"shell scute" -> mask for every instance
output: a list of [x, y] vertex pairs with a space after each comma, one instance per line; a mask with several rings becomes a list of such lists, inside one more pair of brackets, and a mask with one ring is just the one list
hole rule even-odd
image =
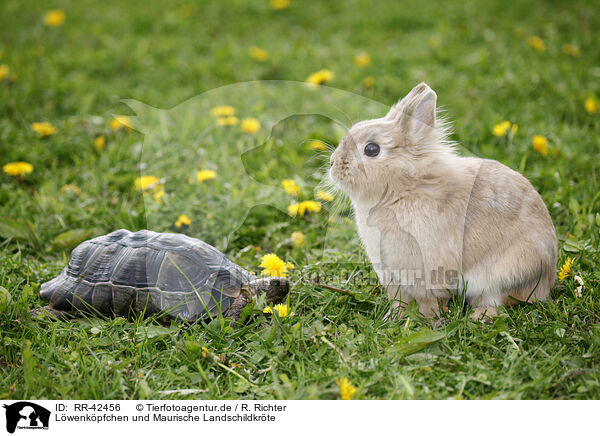
[[99, 283], [95, 285], [92, 295], [92, 307], [100, 313], [104, 314], [108, 314], [112, 312], [113, 305], [112, 296], [112, 288], [109, 284], [105, 283]]
[[141, 247], [137, 248], [125, 246], [121, 249], [115, 261], [109, 277], [110, 282], [116, 285], [124, 285], [131, 286], [133, 283], [135, 287], [142, 288], [156, 287], [160, 268], [166, 253], [165, 251], [154, 250], [147, 247]]
[[158, 235], [149, 241], [148, 246], [157, 250], [180, 251], [185, 251], [190, 250], [199, 245], [205, 245], [213, 249], [215, 253], [222, 254], [217, 250], [201, 241], [181, 234], [173, 234], [166, 233], [162, 234], [156, 234]]
[[132, 233], [127, 230], [123, 229], [119, 229], [119, 230], [114, 231], [106, 235], [96, 238], [96, 240], [101, 239], [107, 242], [108, 243], [114, 243], [120, 241], [131, 234]]
[[116, 245], [96, 246], [91, 244], [89, 250], [93, 252], [83, 268], [72, 268], [71, 263], [67, 266], [69, 274], [83, 279], [93, 283], [109, 282], [115, 265], [114, 260], [119, 256], [115, 256], [122, 250], [120, 246]]
[[73, 294], [70, 290], [75, 288], [77, 284], [77, 280], [74, 278], [67, 275], [64, 270], [59, 276], [49, 282], [42, 284], [41, 291], [41, 296], [49, 301], [50, 305], [57, 310], [67, 311], [71, 309], [72, 305], [72, 298]]
[[166, 252], [159, 269], [156, 284], [159, 289], [167, 289], [174, 292], [188, 292], [195, 289], [203, 289], [206, 283], [207, 276], [210, 274], [209, 268], [205, 265], [198, 261], [192, 250], [184, 252]]
[[136, 288], [129, 286], [113, 286], [113, 292], [112, 311], [116, 314], [125, 316], [129, 315], [129, 311], [134, 307], [136, 298], [138, 291]]
[[72, 300], [72, 304], [75, 309], [83, 311], [89, 311], [92, 306], [93, 308], [93, 297], [95, 286], [87, 282], [83, 281], [79, 281], [73, 292]]

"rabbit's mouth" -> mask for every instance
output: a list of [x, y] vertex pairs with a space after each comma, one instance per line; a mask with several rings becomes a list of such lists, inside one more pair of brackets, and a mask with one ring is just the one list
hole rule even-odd
[[329, 171], [329, 175], [332, 180], [337, 183], [341, 185], [345, 184], [345, 182], [349, 177], [349, 165], [346, 163], [341, 163], [335, 162], [331, 167]]
[[331, 180], [343, 189], [346, 193], [350, 194], [350, 190], [351, 191], [356, 188], [355, 184], [356, 180], [352, 175], [353, 171], [352, 171], [348, 162], [338, 162], [333, 163], [329, 171], [329, 176]]

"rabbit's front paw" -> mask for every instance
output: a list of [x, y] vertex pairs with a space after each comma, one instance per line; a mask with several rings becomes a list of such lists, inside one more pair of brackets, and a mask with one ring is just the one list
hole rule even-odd
[[448, 311], [447, 303], [447, 299], [428, 298], [426, 299], [417, 299], [418, 304], [420, 313], [426, 317], [430, 319], [439, 318], [443, 317]]
[[412, 300], [412, 298], [405, 295], [402, 295], [400, 299], [394, 299], [391, 304], [390, 308], [384, 316], [384, 320], [398, 320], [402, 318], [405, 312], [408, 305]]
[[497, 314], [497, 308], [494, 306], [485, 306], [479, 307], [474, 308], [474, 312], [471, 314], [471, 318], [476, 321], [481, 321], [479, 320], [487, 321], [491, 321]]

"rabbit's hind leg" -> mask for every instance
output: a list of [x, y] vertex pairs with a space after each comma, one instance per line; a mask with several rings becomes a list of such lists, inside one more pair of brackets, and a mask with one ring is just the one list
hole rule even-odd
[[554, 280], [545, 280], [545, 282], [541, 282], [531, 286], [522, 287], [522, 288], [510, 291], [507, 297], [504, 299], [503, 304], [509, 306], [522, 303], [533, 303], [547, 301], [549, 298], [550, 293]]
[[416, 298], [419, 307], [419, 311], [426, 317], [430, 319], [438, 318], [443, 316], [447, 310], [447, 306], [448, 298], [438, 297], [430, 297], [426, 298]]

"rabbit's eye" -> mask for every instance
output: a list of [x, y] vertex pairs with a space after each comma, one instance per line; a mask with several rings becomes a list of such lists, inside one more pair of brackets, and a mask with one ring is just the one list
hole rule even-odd
[[364, 152], [366, 156], [373, 157], [377, 156], [380, 152], [380, 148], [379, 145], [371, 142], [366, 145], [364, 149]]

